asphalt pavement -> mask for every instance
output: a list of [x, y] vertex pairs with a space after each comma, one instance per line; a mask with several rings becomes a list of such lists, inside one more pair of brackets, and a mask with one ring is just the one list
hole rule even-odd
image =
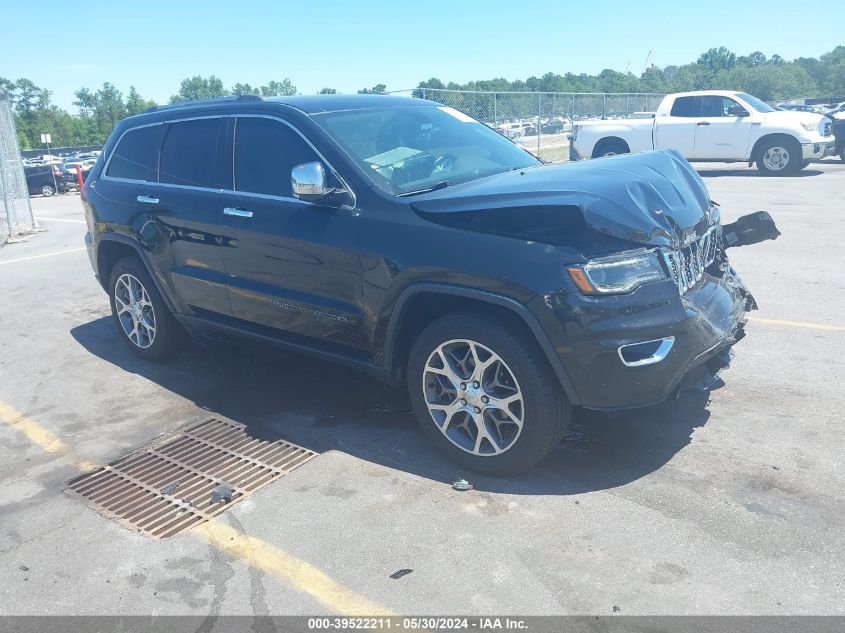
[[[462, 471], [441, 457], [418, 430], [405, 394], [351, 370], [243, 341], [205, 336], [171, 363], [153, 364], [136, 359], [117, 338], [105, 294], [94, 278], [82, 242], [86, 228], [77, 194], [31, 200], [43, 231], [0, 249], [0, 614], [404, 614], [845, 614], [845, 466], [843, 363], [845, 348], [845, 165], [829, 158], [790, 178], [766, 178], [741, 165], [697, 165], [728, 223], [748, 211], [769, 209], [783, 235], [778, 240], [732, 250], [730, 258], [759, 303], [721, 388], [638, 411], [613, 415], [579, 411], [562, 445], [528, 475], [506, 479], [486, 478]], [[134, 533], [65, 494], [66, 483], [83, 469], [113, 460], [185, 424], [214, 414], [315, 450], [319, 456], [221, 514], [213, 525], [159, 541]], [[450, 484], [464, 476], [475, 486], [470, 492], [454, 491]], [[391, 579], [400, 568], [413, 571]]]

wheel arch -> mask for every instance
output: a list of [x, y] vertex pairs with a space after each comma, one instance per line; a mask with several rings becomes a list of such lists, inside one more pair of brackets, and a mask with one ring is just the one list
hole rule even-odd
[[525, 331], [538, 346], [545, 356], [571, 403], [576, 405], [580, 402], [574, 387], [551, 342], [536, 318], [525, 305], [511, 298], [484, 290], [438, 283], [419, 282], [402, 291], [395, 303], [387, 327], [384, 340], [383, 359], [386, 375], [394, 382], [400, 382], [404, 375], [406, 362], [414, 339], [419, 332], [436, 318], [473, 307], [483, 307], [489, 314], [491, 310], [498, 316]]
[[800, 147], [801, 145], [797, 138], [790, 134], [781, 132], [772, 132], [764, 135], [757, 139], [752, 148], [749, 158], [749, 166], [753, 164], [760, 156], [761, 149], [767, 143], [778, 139], [788, 143], [796, 144]]
[[108, 292], [108, 284], [112, 269], [117, 261], [125, 257], [134, 255], [138, 257], [145, 267], [158, 291], [172, 313], [175, 313], [174, 306], [169, 295], [164, 290], [144, 250], [134, 241], [129, 237], [118, 234], [104, 234], [99, 237], [96, 251], [97, 277], [101, 286]]
[[629, 144], [623, 138], [616, 136], [605, 136], [598, 140], [594, 146], [592, 154], [592, 158], [598, 158], [601, 154], [601, 150], [609, 145], [615, 144], [619, 144], [625, 147], [628, 153], [631, 152]]

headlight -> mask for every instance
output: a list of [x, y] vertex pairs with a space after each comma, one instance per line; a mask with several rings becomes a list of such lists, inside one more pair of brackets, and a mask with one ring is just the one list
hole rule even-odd
[[805, 121], [800, 124], [805, 130], [810, 132], [815, 131], [819, 131], [820, 127], [819, 122], [813, 122]]
[[665, 272], [657, 258], [656, 253], [649, 251], [628, 253], [592, 260], [585, 264], [578, 266], [568, 267], [567, 271], [575, 284], [584, 294], [616, 294], [629, 292], [645, 283], [666, 278]]

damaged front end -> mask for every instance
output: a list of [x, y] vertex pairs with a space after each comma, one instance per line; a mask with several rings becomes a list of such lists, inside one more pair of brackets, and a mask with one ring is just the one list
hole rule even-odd
[[685, 387], [711, 385], [716, 372], [728, 365], [732, 346], [745, 336], [746, 313], [758, 306], [727, 258], [727, 249], [778, 237], [779, 233], [767, 212], [755, 212], [726, 225], [698, 173], [675, 151], [658, 151], [566, 165], [554, 165], [501, 174], [421, 197], [411, 204], [418, 215], [439, 225], [558, 246], [564, 275], [560, 288], [535, 297], [530, 307], [546, 329], [576, 393], [576, 403], [588, 408], [625, 409], [652, 404], [672, 396]]

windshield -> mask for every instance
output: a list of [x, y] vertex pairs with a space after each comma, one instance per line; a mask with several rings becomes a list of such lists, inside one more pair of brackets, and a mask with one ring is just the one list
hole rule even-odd
[[777, 111], [773, 107], [756, 97], [745, 93], [737, 93], [737, 96], [743, 100], [755, 110], [762, 113], [772, 112]]
[[394, 195], [406, 195], [477, 178], [516, 169], [539, 165], [540, 161], [487, 126], [449, 107], [411, 106], [407, 107], [391, 107], [335, 112], [315, 115], [314, 119], [364, 170], [379, 187]]

